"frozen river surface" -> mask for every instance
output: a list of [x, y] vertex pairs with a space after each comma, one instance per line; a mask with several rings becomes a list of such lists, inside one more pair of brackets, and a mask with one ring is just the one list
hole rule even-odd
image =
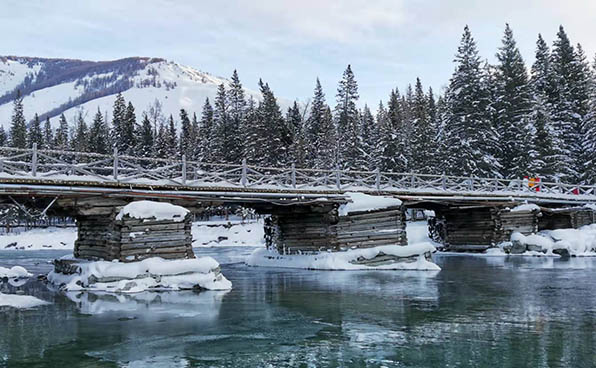
[[[596, 367], [596, 258], [574, 258], [570, 259], [437, 255], [434, 260], [443, 268], [441, 272], [396, 271], [320, 272], [301, 270], [250, 268], [240, 263], [252, 250], [246, 247], [197, 248], [198, 255], [211, 255], [222, 264], [222, 270], [235, 287], [230, 292], [207, 292], [145, 293], [113, 296], [84, 293], [63, 294], [51, 291], [44, 283], [33, 279], [22, 285], [0, 281], [0, 293], [24, 292], [52, 303], [32, 310], [0, 309], [0, 366], [69, 367], [154, 367], [511, 367]], [[0, 266], [23, 265], [31, 272], [40, 274], [51, 270], [48, 261], [71, 251], [47, 251], [11, 252], [0, 252]]]

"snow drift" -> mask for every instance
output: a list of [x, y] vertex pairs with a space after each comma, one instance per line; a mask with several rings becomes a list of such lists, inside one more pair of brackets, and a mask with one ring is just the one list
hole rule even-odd
[[0, 265], [0, 278], [25, 278], [30, 277], [33, 275], [27, 271], [24, 267], [18, 266], [14, 266], [11, 268], [1, 267]]
[[72, 259], [65, 259], [61, 261], [69, 261], [78, 271], [69, 275], [54, 271], [48, 273], [48, 281], [65, 291], [72, 291], [85, 290], [124, 293], [135, 293], [147, 291], [205, 289], [210, 290], [230, 290], [233, 284], [221, 274], [218, 262], [211, 257], [177, 260], [166, 260], [156, 257], [137, 262], [126, 263], [102, 261], [88, 261]]
[[[383, 270], [424, 270], [439, 271], [440, 267], [426, 259], [425, 254], [434, 252], [435, 248], [429, 243], [420, 243], [406, 246], [400, 246], [394, 245], [334, 252], [325, 252], [314, 255], [281, 255], [276, 250], [258, 249], [253, 252], [246, 262], [249, 266], [272, 267], [294, 268], [318, 270], [368, 270], [372, 269]], [[359, 260], [365, 259], [369, 260], [382, 255], [396, 256], [407, 260], [380, 265], [370, 266], [354, 263]]]
[[0, 293], [0, 307], [10, 307], [20, 309], [28, 309], [36, 307], [43, 305], [51, 304], [32, 296], [24, 295], [6, 294]]
[[[510, 243], [501, 244], [500, 248], [504, 250], [503, 254], [507, 253], [529, 255], [545, 255], [596, 256], [596, 224], [584, 226], [578, 229], [563, 229], [542, 231], [536, 234], [526, 235], [516, 232], [512, 234]], [[495, 254], [496, 250], [491, 253]]]
[[137, 219], [149, 219], [157, 221], [169, 220], [178, 222], [182, 222], [189, 212], [190, 211], [182, 207], [168, 203], [144, 200], [132, 202], [123, 207], [117, 215], [115, 220], [122, 220], [124, 216], [126, 216]]

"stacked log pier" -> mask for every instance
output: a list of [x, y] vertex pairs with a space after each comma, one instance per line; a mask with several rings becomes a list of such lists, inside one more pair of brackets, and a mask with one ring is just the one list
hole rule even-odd
[[384, 209], [372, 211], [352, 212], [344, 216], [339, 216], [339, 220], [337, 224], [332, 226], [332, 230], [336, 233], [339, 249], [367, 248], [386, 245], [407, 245], [405, 214], [404, 208], [400, 207], [390, 207]]
[[125, 216], [120, 219], [116, 219], [116, 212], [109, 216], [81, 216], [77, 218], [78, 238], [75, 242], [74, 256], [78, 258], [93, 260], [118, 260], [124, 262], [130, 262], [152, 257], [160, 257], [166, 259], [180, 259], [195, 258], [192, 248], [191, 217], [189, 213], [182, 221], [170, 220], [138, 219]]
[[456, 251], [484, 251], [500, 242], [509, 240], [513, 232], [518, 232], [527, 235], [538, 232], [538, 223], [540, 216], [540, 210], [511, 211], [505, 208], [480, 206], [478, 207], [452, 207], [445, 209], [440, 212], [445, 229], [445, 237], [444, 242], [447, 250]]
[[358, 248], [367, 248], [388, 245], [407, 245], [407, 239], [405, 227], [405, 210], [401, 207], [392, 207], [379, 210], [371, 211], [353, 212], [340, 217], [335, 209], [325, 213], [312, 213], [294, 214], [280, 213], [273, 216], [267, 223], [266, 234], [270, 234], [270, 240], [267, 246], [275, 246], [281, 254], [310, 254], [325, 251], [339, 251]]
[[583, 226], [596, 223], [596, 211], [588, 207], [573, 207], [569, 208], [559, 208], [553, 209], [543, 208], [543, 215], [539, 222], [539, 230], [549, 230], [569, 228], [579, 228]]

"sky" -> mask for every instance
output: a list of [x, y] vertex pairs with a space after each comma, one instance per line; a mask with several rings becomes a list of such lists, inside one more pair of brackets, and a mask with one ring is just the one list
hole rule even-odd
[[596, 0], [502, 0], [498, 1], [446, 0], [311, 0], [289, 1], [284, 0], [220, 1], [176, 0], [88, 0], [84, 1], [42, 0], [0, 0], [0, 55], [31, 56], [96, 60], [110, 60], [132, 56], [162, 57], [219, 76], [229, 77], [236, 68], [244, 86], [256, 90], [259, 77], [268, 82], [278, 97], [307, 101], [312, 95], [316, 78], [320, 78], [330, 104], [334, 104], [337, 84], [346, 66], [350, 63], [359, 85], [360, 105], [366, 103], [375, 107], [381, 99], [386, 100], [392, 88], [403, 90], [419, 76], [425, 87], [432, 86], [435, 91], [442, 91], [455, 67], [452, 62], [465, 24], [469, 25], [482, 57], [493, 63], [505, 26], [509, 22], [527, 64], [532, 62], [538, 32], [551, 44], [562, 23], [573, 43], [580, 43], [592, 61], [596, 50]]

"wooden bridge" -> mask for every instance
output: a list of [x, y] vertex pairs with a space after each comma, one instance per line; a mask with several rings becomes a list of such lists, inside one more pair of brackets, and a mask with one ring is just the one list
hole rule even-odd
[[177, 196], [201, 199], [210, 198], [253, 200], [341, 198], [343, 193], [350, 191], [395, 196], [406, 201], [435, 200], [482, 201], [525, 201], [545, 203], [563, 203], [596, 202], [596, 186], [564, 183], [538, 182], [531, 186], [527, 181], [519, 179], [482, 178], [410, 173], [396, 173], [376, 171], [301, 169], [294, 166], [283, 168], [251, 166], [244, 162], [236, 164], [206, 163], [186, 160], [184, 156], [180, 158], [162, 159], [143, 157], [121, 156], [115, 149], [112, 155], [50, 150], [40, 150], [34, 145], [32, 149], [21, 149], [0, 147], [0, 196], [19, 193], [34, 196], [69, 196], [99, 194], [106, 196], [116, 196], [127, 193], [141, 197]]
[[[76, 216], [80, 228], [94, 228], [93, 239], [101, 239], [113, 223], [112, 219], [119, 208], [134, 200], [149, 199], [170, 202], [198, 212], [204, 207], [228, 203], [251, 207], [262, 213], [273, 215], [271, 239], [280, 250], [297, 252], [329, 250], [337, 251], [346, 246], [365, 247], [387, 244], [406, 244], [404, 212], [407, 207], [435, 210], [441, 226], [436, 236], [449, 247], [463, 249], [471, 241], [477, 250], [507, 239], [513, 230], [530, 233], [540, 230], [539, 217], [547, 218], [549, 222], [541, 227], [576, 227], [596, 221], [596, 215], [584, 205], [596, 202], [596, 186], [546, 182], [531, 183], [523, 180], [369, 171], [302, 169], [294, 166], [283, 168], [251, 166], [244, 162], [237, 164], [206, 163], [188, 160], [184, 157], [163, 159], [120, 155], [115, 149], [112, 155], [38, 149], [34, 144], [33, 149], [0, 148], [0, 203], [12, 203], [24, 209], [34, 207], [45, 213], [49, 210]], [[384, 213], [361, 213], [352, 218], [339, 218], [337, 208], [348, 201], [347, 192], [355, 192], [399, 198], [404, 204], [400, 208], [393, 208]], [[539, 204], [549, 216], [532, 211], [512, 214], [509, 209], [523, 203]], [[561, 211], [561, 207], [574, 210]]]

